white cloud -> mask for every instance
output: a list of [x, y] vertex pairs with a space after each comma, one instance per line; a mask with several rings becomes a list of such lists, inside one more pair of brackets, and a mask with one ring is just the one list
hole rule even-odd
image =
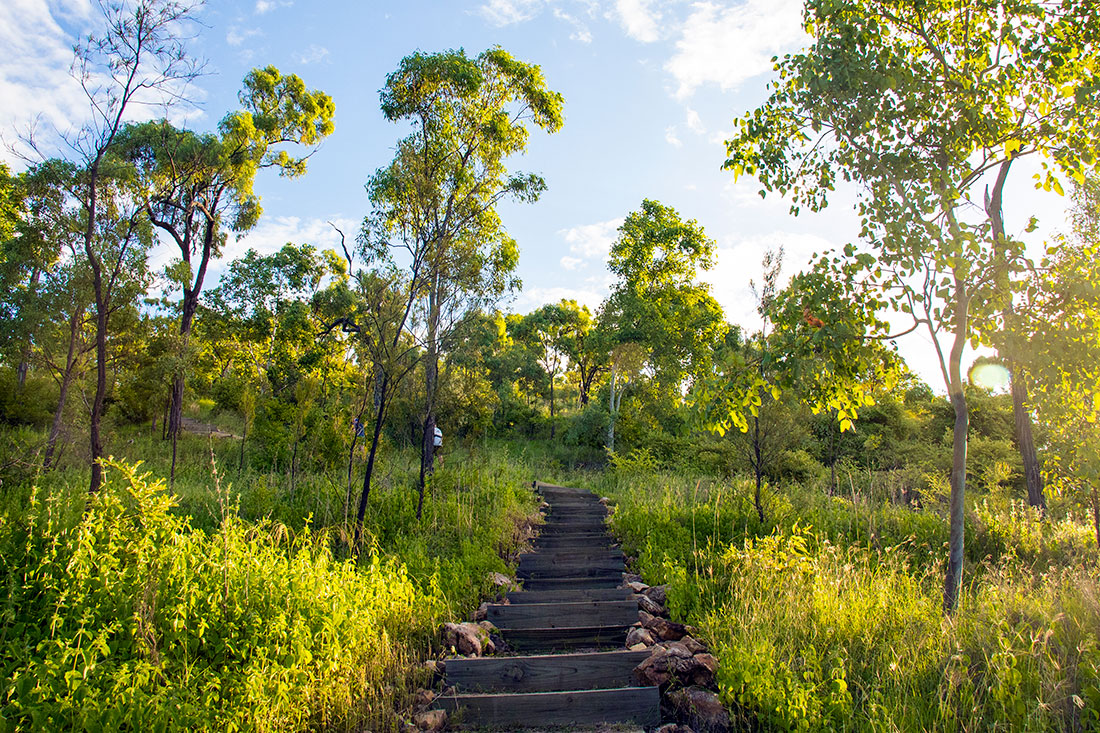
[[617, 235], [617, 229], [622, 225], [624, 218], [620, 217], [609, 220], [565, 229], [558, 232], [570, 246], [571, 253], [585, 260], [589, 260], [598, 258], [602, 261], [606, 258]]
[[[46, 147], [52, 146], [52, 131], [67, 131], [80, 126], [88, 117], [88, 103], [80, 85], [68, 72], [73, 59], [72, 45], [76, 38], [68, 36], [55, 19], [60, 15], [79, 26], [81, 35], [88, 33], [89, 8], [85, 2], [72, 2], [55, 5], [53, 9], [45, 0], [5, 0], [0, 6], [0, 48], [5, 49], [0, 58], [0, 127], [6, 144], [15, 144], [22, 153], [30, 152], [15, 139], [33, 126], [37, 128], [36, 135]], [[0, 154], [8, 162], [17, 163], [4, 145]]]
[[566, 270], [574, 270], [584, 262], [583, 259], [570, 256], [563, 256], [560, 261], [560, 263]]
[[686, 123], [689, 129], [693, 132], [701, 135], [705, 133], [705, 127], [698, 112], [689, 107], [686, 110]]
[[240, 29], [235, 26], [230, 28], [226, 35], [226, 44], [236, 47], [241, 45], [250, 38], [261, 34], [262, 32], [258, 29]]
[[478, 13], [495, 26], [502, 27], [529, 20], [537, 15], [541, 10], [544, 4], [543, 0], [490, 0], [478, 8]]
[[652, 43], [660, 39], [659, 24], [662, 17], [661, 13], [651, 8], [651, 0], [616, 0], [615, 7], [615, 13], [628, 36], [644, 43]]
[[325, 61], [330, 54], [329, 50], [325, 47], [312, 44], [306, 50], [295, 55], [298, 62], [304, 65]]
[[265, 14], [275, 9], [282, 7], [288, 7], [292, 5], [292, 0], [257, 0], [255, 6], [255, 14]]
[[675, 96], [681, 99], [689, 98], [698, 86], [708, 83], [718, 84], [722, 90], [735, 89], [746, 80], [769, 71], [772, 65], [771, 57], [801, 44], [808, 38], [801, 27], [802, 0], [748, 0], [735, 6], [723, 6], [710, 2], [697, 2], [683, 26], [681, 38], [676, 42], [677, 51], [665, 66], [679, 84]]
[[671, 145], [676, 148], [681, 148], [683, 144], [677, 135], [677, 130], [675, 126], [668, 126], [665, 131], [665, 140]]
[[758, 328], [760, 324], [750, 286], [751, 279], [759, 282], [762, 272], [760, 262], [766, 251], [783, 246], [785, 253], [781, 281], [784, 286], [791, 276], [805, 267], [815, 252], [821, 252], [841, 244], [817, 235], [776, 231], [764, 234], [721, 243], [716, 253], [716, 264], [710, 271], [700, 273], [700, 279], [711, 285], [713, 295], [725, 312], [727, 320], [751, 330]]
[[592, 34], [587, 25], [574, 16], [558, 8], [554, 8], [554, 17], [572, 25], [574, 30], [568, 38], [583, 43], [591, 43], [593, 39]]

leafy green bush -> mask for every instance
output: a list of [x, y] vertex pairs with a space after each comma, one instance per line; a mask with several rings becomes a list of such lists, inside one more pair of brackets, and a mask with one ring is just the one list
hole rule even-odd
[[174, 501], [162, 483], [138, 474], [136, 467], [111, 462], [106, 485], [75, 522], [62, 494], [33, 499], [24, 516], [0, 525], [4, 586], [0, 612], [0, 657], [4, 676], [0, 729], [163, 730], [295, 730], [315, 727], [353, 729], [363, 720], [391, 718], [401, 686], [392, 684], [409, 673], [409, 643], [431, 632], [444, 607], [440, 600], [419, 590], [400, 563], [373, 556], [363, 565], [334, 559], [326, 534], [304, 531], [293, 536], [281, 524], [241, 522], [228, 508], [215, 532], [194, 530], [188, 518], [173, 514]]

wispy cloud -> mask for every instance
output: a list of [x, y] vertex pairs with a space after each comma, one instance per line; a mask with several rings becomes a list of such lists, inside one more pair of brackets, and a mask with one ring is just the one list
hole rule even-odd
[[292, 5], [292, 0], [256, 0], [255, 9], [255, 14], [264, 14], [281, 7], [288, 7]]
[[686, 110], [686, 123], [689, 129], [693, 132], [700, 135], [705, 134], [705, 127], [698, 112], [689, 107]]
[[653, 8], [651, 0], [616, 0], [615, 7], [615, 14], [628, 36], [644, 43], [651, 43], [660, 39], [660, 22], [662, 18], [661, 13]]
[[526, 21], [536, 16], [542, 9], [544, 5], [544, 0], [490, 0], [478, 8], [478, 13], [492, 24], [498, 27], [503, 27], [509, 25]]
[[229, 29], [226, 35], [226, 43], [231, 46], [237, 47], [242, 45], [246, 41], [251, 38], [262, 34], [261, 30], [253, 28], [243, 29], [234, 26]]
[[801, 27], [802, 0], [747, 0], [737, 5], [725, 6], [710, 2], [698, 2], [683, 25], [674, 55], [665, 66], [679, 84], [674, 95], [682, 100], [690, 97], [698, 87], [708, 83], [717, 84], [723, 90], [735, 89], [746, 80], [770, 71], [772, 56], [799, 46], [808, 38]]
[[573, 26], [574, 29], [568, 38], [583, 43], [591, 43], [593, 39], [592, 33], [586, 24], [576, 17], [558, 8], [554, 8], [554, 17], [567, 23]]
[[605, 221], [577, 226], [561, 230], [557, 233], [570, 245], [570, 251], [579, 261], [573, 264], [575, 269], [590, 260], [599, 259], [601, 263], [605, 260], [617, 235], [617, 231], [624, 221], [623, 217], [619, 217]]
[[315, 44], [311, 44], [307, 50], [298, 53], [295, 58], [301, 64], [306, 65], [327, 60], [330, 54], [329, 50], [323, 46], [319, 46]]
[[671, 145], [676, 148], [680, 148], [684, 145], [677, 135], [677, 130], [676, 126], [668, 126], [665, 131], [665, 140]]

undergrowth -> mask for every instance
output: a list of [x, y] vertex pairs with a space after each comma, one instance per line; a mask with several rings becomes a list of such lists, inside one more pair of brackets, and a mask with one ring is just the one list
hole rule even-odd
[[977, 731], [1100, 730], [1100, 573], [1088, 526], [1068, 520], [1045, 520], [1019, 505], [996, 510], [987, 502], [973, 503], [968, 514], [968, 581], [959, 612], [946, 618], [941, 610], [946, 523], [936, 512], [851, 497], [832, 497], [796, 485], [770, 493], [765, 524], [755, 515], [750, 481], [696, 481], [622, 461], [610, 472], [581, 480], [614, 500], [613, 527], [648, 583], [668, 583], [673, 614], [699, 627], [720, 658], [719, 693], [745, 725], [768, 730], [958, 730]]

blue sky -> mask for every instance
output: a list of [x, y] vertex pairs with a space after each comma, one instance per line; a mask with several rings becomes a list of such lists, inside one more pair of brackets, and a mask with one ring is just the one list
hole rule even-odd
[[[234, 106], [242, 77], [253, 67], [271, 64], [332, 95], [336, 106], [336, 130], [310, 161], [307, 176], [290, 182], [263, 172], [256, 182], [266, 212], [257, 229], [227, 246], [224, 262], [252, 248], [270, 252], [289, 241], [333, 247], [337, 241], [330, 220], [352, 235], [367, 208], [363, 185], [373, 171], [390, 160], [401, 129], [381, 118], [377, 92], [404, 55], [463, 47], [471, 55], [499, 44], [518, 58], [541, 65], [549, 86], [565, 95], [565, 125], [557, 135], [533, 134], [527, 155], [511, 160], [511, 168], [542, 173], [550, 189], [535, 205], [505, 205], [501, 215], [522, 249], [519, 271], [525, 289], [508, 307], [522, 312], [567, 296], [596, 308], [610, 284], [604, 258], [620, 221], [646, 198], [654, 198], [699, 221], [718, 245], [718, 265], [704, 276], [732, 322], [755, 328], [749, 284], [767, 247], [785, 246], [787, 275], [796, 271], [816, 252], [855, 240], [854, 192], [839, 189], [825, 213], [792, 217], [778, 197], [759, 198], [757, 182], [720, 171], [733, 119], [765, 101], [772, 56], [801, 48], [800, 0], [714, 0], [703, 2], [640, 0], [485, 0], [481, 2], [307, 2], [303, 0], [212, 0], [204, 7], [191, 49], [209, 63], [194, 91], [197, 108], [175, 114], [194, 129], [210, 129]], [[37, 116], [41, 132], [80, 123], [86, 104], [67, 72], [75, 37], [93, 26], [95, 4], [87, 0], [5, 0], [0, 6], [0, 46], [10, 50], [0, 61], [0, 130], [6, 143], [18, 146], [18, 132]], [[1030, 213], [1038, 213], [1044, 226], [1034, 240], [1063, 225], [1064, 201], [1033, 191], [1024, 179], [1005, 197], [1010, 231], [1021, 232]], [[928, 336], [916, 334], [901, 341], [902, 354], [933, 387], [942, 391], [942, 380], [930, 361]], [[172, 253], [166, 248], [153, 256], [162, 265]], [[18, 167], [12, 152], [2, 154]]]

